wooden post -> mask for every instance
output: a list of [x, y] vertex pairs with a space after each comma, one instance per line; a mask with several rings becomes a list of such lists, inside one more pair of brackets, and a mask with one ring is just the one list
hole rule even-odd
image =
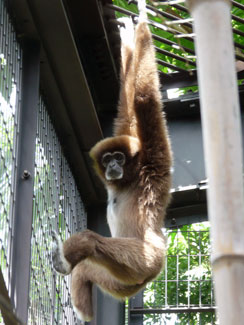
[[234, 56], [233, 39], [231, 27], [230, 1], [224, 0], [188, 0], [188, 5], [194, 20], [194, 27], [196, 35], [196, 49], [198, 61], [198, 78], [200, 90], [200, 95], [206, 169], [209, 180], [208, 201], [208, 210], [211, 223], [212, 251], [212, 262], [216, 297], [221, 325], [239, 325], [244, 324], [244, 219], [243, 186], [242, 151], [241, 135], [240, 114]]

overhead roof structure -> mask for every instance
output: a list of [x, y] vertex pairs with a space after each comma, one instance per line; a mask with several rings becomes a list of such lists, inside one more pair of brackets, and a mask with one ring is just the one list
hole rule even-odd
[[[196, 82], [193, 76], [196, 78], [196, 59], [194, 47], [194, 40], [193, 21], [183, 1], [175, 1], [148, 1], [152, 4], [146, 6], [149, 11], [149, 21], [155, 42], [155, 47], [157, 55], [160, 74], [164, 87], [176, 86], [181, 81], [181, 86], [186, 86]], [[244, 44], [243, 40], [244, 34], [244, 22], [243, 15], [244, 5], [236, 1], [232, 1], [233, 12], [237, 14], [232, 14], [234, 41], [236, 52], [236, 59], [244, 62], [244, 54], [243, 56]], [[117, 18], [122, 15], [126, 16], [130, 16], [136, 19], [138, 16], [136, 1], [124, 1], [114, 0], [113, 3], [106, 1], [105, 9], [106, 15], [112, 17], [113, 12]]]

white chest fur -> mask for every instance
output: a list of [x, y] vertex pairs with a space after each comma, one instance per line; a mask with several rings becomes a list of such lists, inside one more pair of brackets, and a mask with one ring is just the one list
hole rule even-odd
[[107, 215], [107, 219], [110, 229], [112, 237], [119, 237], [125, 235], [125, 219], [127, 216], [125, 205], [128, 204], [129, 197], [129, 193], [127, 192], [121, 193], [119, 194], [115, 192], [111, 189], [108, 189], [108, 196]]

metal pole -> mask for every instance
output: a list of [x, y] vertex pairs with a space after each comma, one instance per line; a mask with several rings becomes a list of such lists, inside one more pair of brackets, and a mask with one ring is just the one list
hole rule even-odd
[[143, 309], [143, 291], [140, 291], [137, 295], [131, 298], [129, 302], [129, 312], [128, 310], [129, 325], [143, 325], [143, 314], [135, 314], [131, 312], [132, 308], [133, 310], [138, 309]]
[[11, 299], [16, 308], [17, 317], [27, 324], [28, 312], [29, 289], [31, 248], [32, 216], [34, 185], [35, 152], [36, 142], [37, 120], [39, 93], [39, 73], [40, 51], [39, 43], [32, 41], [27, 41], [23, 47], [23, 62], [22, 99], [20, 111], [20, 118], [18, 144], [16, 192], [16, 201], [14, 213], [14, 218], [15, 222], [14, 227], [13, 250], [12, 273]]
[[216, 298], [219, 312], [220, 324], [243, 324], [244, 314], [244, 283], [243, 279], [244, 271], [244, 220], [242, 150], [241, 135], [240, 114], [234, 57], [233, 38], [231, 27], [230, 1], [224, 0], [189, 0], [188, 4], [194, 20], [194, 27], [196, 35], [196, 49], [198, 61], [198, 72], [203, 130], [206, 171], [209, 179], [208, 202], [208, 210], [211, 223], [213, 273], [215, 282]]

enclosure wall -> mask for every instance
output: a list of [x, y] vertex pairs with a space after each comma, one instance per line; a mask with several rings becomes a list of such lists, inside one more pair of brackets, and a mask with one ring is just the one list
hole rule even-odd
[[[5, 283], [18, 317], [26, 324], [79, 324], [71, 306], [70, 287], [70, 277], [62, 278], [54, 272], [51, 261], [52, 230], [57, 231], [63, 240], [73, 233], [86, 228], [86, 213], [74, 178], [61, 146], [48, 112], [50, 110], [39, 90], [39, 77], [40, 47], [37, 41], [21, 40], [21, 46], [17, 37], [4, 0], [0, 0], [0, 269], [3, 274]], [[0, 324], [4, 323], [0, 312]]]

